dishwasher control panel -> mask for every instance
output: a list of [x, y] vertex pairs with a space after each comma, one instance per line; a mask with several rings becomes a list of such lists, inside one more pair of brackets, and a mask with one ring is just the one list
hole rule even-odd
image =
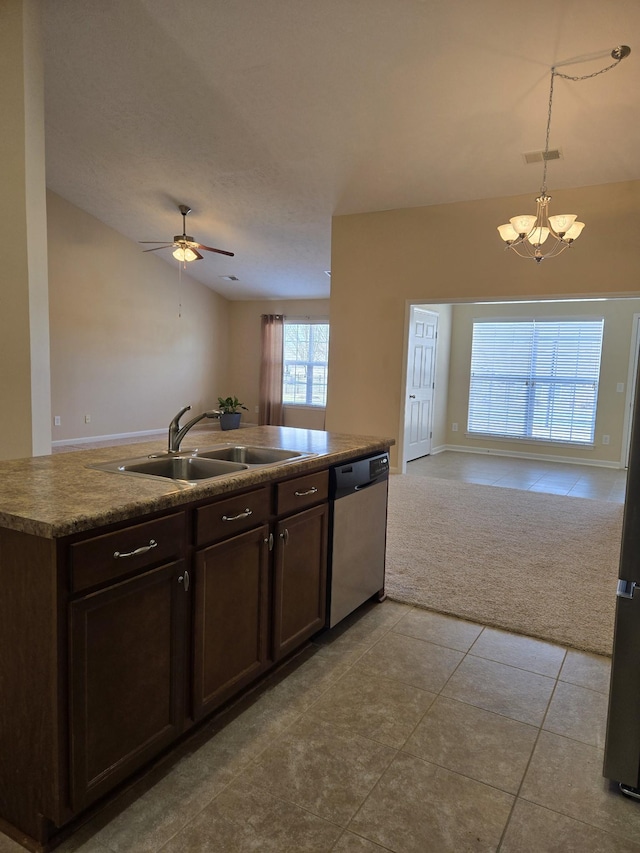
[[388, 479], [390, 465], [388, 453], [381, 453], [350, 463], [330, 469], [330, 497], [334, 500], [351, 493], [360, 491], [378, 482], [382, 482]]
[[384, 455], [375, 457], [369, 460], [369, 476], [371, 480], [389, 472], [389, 458], [387, 454]]

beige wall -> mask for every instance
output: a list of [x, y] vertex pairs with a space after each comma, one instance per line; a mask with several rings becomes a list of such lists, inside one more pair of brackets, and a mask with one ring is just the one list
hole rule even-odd
[[[168, 264], [153, 255], [143, 254], [139, 246], [55, 194], [48, 193], [48, 213], [52, 414], [61, 417], [61, 426], [53, 427], [53, 441], [163, 429], [181, 406], [190, 402], [195, 413], [217, 405], [217, 396], [227, 389], [229, 302], [183, 272], [180, 285], [178, 264]], [[92, 422], [85, 424], [87, 413]]]
[[[559, 257], [537, 264], [505, 253], [495, 227], [517, 213], [533, 209], [535, 195], [334, 217], [332, 228], [331, 338], [327, 424], [329, 430], [389, 436], [400, 442], [401, 407], [403, 403], [403, 378], [406, 302], [427, 303], [513, 298], [524, 299], [549, 296], [640, 295], [640, 182], [636, 181], [555, 192], [551, 210], [576, 212], [587, 225], [576, 246]], [[397, 447], [392, 453], [393, 464], [397, 464]]]
[[3, 121], [0, 136], [0, 232], [4, 236], [0, 248], [0, 398], [3, 422], [3, 439], [0, 448], [0, 458], [13, 458], [49, 452], [51, 438], [50, 427], [49, 342], [47, 299], [47, 259], [44, 158], [44, 102], [39, 0], [4, 0], [0, 5], [0, 113]]
[[[250, 410], [243, 414], [243, 419], [257, 423], [258, 418], [257, 410], [259, 395], [260, 343], [260, 319], [262, 314], [283, 314], [290, 317], [329, 317], [329, 300], [265, 300], [261, 301], [239, 301], [229, 303], [230, 331], [228, 389], [224, 396], [229, 394], [238, 396]], [[325, 409], [296, 407], [285, 407], [285, 425], [290, 426], [324, 430]]]
[[[533, 305], [453, 305], [453, 327], [448, 407], [447, 445], [468, 449], [475, 448], [491, 452], [534, 453], [593, 462], [619, 463], [621, 459], [627, 396], [627, 383], [634, 313], [640, 313], [640, 298], [587, 302], [555, 303], [540, 303]], [[591, 448], [532, 442], [486, 440], [465, 437], [468, 406], [472, 330], [474, 318], [508, 318], [588, 318], [605, 319], [596, 425], [595, 447]], [[602, 444], [602, 437], [606, 434], [611, 438], [608, 446]], [[452, 422], [458, 422], [458, 433], [451, 432]], [[618, 383], [623, 383], [623, 392], [616, 391]]]

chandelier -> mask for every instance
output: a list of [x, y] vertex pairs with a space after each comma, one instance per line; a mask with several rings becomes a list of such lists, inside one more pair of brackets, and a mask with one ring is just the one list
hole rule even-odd
[[[536, 213], [514, 216], [509, 222], [498, 227], [499, 233], [507, 248], [512, 250], [521, 257], [534, 259], [538, 263], [547, 258], [559, 255], [579, 237], [586, 224], [577, 220], [577, 214], [563, 214], [549, 215], [549, 205], [552, 197], [547, 193], [547, 170], [554, 84], [555, 76], [574, 81], [582, 80], [597, 76], [613, 68], [630, 53], [630, 47], [623, 45], [616, 48], [609, 54], [615, 61], [599, 71], [583, 76], [570, 76], [557, 71], [557, 66], [552, 66], [545, 143], [543, 155], [543, 175], [540, 194], [536, 199]], [[576, 60], [568, 60], [564, 65], [576, 62], [582, 62], [597, 57], [583, 57]]]

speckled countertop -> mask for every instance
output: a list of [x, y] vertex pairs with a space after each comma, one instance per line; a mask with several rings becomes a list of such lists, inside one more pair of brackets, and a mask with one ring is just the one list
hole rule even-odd
[[383, 451], [395, 442], [391, 439], [284, 427], [265, 426], [245, 428], [240, 432], [209, 432], [204, 436], [195, 431], [187, 435], [181, 448], [183, 452], [219, 444], [257, 445], [309, 452], [316, 455], [273, 467], [254, 468], [194, 485], [178, 485], [172, 481], [155, 480], [96, 470], [86, 466], [98, 463], [144, 456], [166, 450], [166, 439], [0, 462], [0, 526], [48, 538], [55, 538], [158, 511], [178, 507], [203, 498], [212, 497], [284, 477], [303, 474], [339, 463], [356, 456]]

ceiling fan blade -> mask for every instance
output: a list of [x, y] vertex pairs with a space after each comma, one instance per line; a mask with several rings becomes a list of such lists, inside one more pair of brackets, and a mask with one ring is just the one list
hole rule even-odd
[[158, 246], [154, 248], [143, 250], [143, 253], [147, 252], [151, 252], [172, 247], [175, 244], [171, 243], [169, 243], [164, 245]]
[[198, 260], [203, 259], [203, 257], [195, 248], [191, 248], [191, 249], [194, 253], [196, 256], [196, 258], [194, 259]]
[[222, 250], [215, 248], [209, 247], [205, 245], [197, 243], [195, 243], [192, 245], [199, 249], [205, 250], [222, 254], [227, 256], [234, 257], [234, 253], [228, 251]]

